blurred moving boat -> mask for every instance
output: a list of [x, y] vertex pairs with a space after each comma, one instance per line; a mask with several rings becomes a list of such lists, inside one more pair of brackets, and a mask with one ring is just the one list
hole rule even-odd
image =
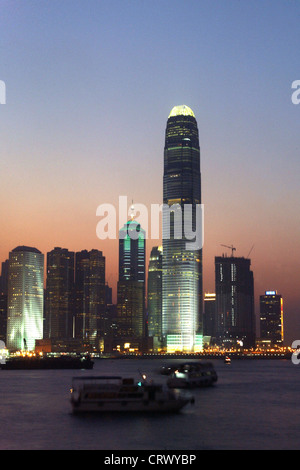
[[224, 363], [229, 364], [231, 363], [231, 358], [228, 356], [226, 356], [224, 360]]
[[167, 384], [169, 388], [190, 388], [205, 387], [212, 386], [219, 379], [212, 363], [192, 362], [188, 362], [176, 367], [178, 368], [172, 372], [169, 379], [167, 380]]
[[114, 411], [119, 412], [177, 412], [189, 403], [193, 403], [195, 399], [180, 394], [161, 385], [146, 381], [145, 375], [142, 381], [136, 383], [133, 378], [123, 378], [119, 376], [94, 376], [86, 377], [82, 377], [74, 377], [72, 381], [71, 396], [71, 402], [73, 413], [76, 414], [84, 412], [110, 412]]

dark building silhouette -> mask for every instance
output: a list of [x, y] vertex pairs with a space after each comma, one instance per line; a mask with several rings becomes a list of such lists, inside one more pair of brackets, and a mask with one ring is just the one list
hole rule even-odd
[[7, 295], [8, 289], [8, 274], [9, 264], [9, 260], [5, 260], [7, 261], [2, 262], [1, 268], [0, 285], [0, 294]]
[[[163, 195], [164, 208], [163, 213], [163, 266], [162, 289], [163, 293], [162, 308], [162, 328], [168, 352], [179, 350], [187, 352], [192, 352], [202, 348], [201, 341], [203, 304], [202, 281], [202, 249], [192, 248], [186, 244], [191, 241], [185, 234], [189, 224], [194, 233], [196, 229], [196, 206], [201, 204], [201, 190], [200, 151], [198, 129], [194, 113], [187, 105], [173, 107], [168, 119], [165, 136], [164, 160]], [[193, 209], [188, 216], [187, 204]], [[181, 221], [177, 221], [181, 215]]]
[[6, 342], [7, 330], [7, 295], [1, 294], [0, 294], [0, 340], [4, 342], [5, 343]]
[[8, 284], [8, 272], [9, 260], [4, 261], [6, 262], [2, 262], [1, 274], [0, 279], [0, 340], [6, 343], [7, 327], [7, 306]]
[[157, 338], [157, 341], [162, 342], [162, 246], [157, 247], [153, 247], [151, 251], [149, 262], [148, 270], [147, 293], [147, 313], [148, 331], [148, 335]]
[[218, 342], [228, 347], [232, 345], [242, 344], [247, 348], [255, 346], [255, 325], [254, 302], [254, 286], [253, 273], [250, 269], [251, 261], [249, 259], [231, 256], [231, 257], [224, 256], [215, 258], [215, 276], [216, 298], [216, 334]]
[[52, 251], [47, 253], [47, 273], [45, 299], [45, 323], [44, 338], [57, 339], [69, 339], [73, 337], [74, 296], [74, 284], [75, 254], [66, 249], [55, 247]]
[[204, 298], [204, 303], [203, 326], [203, 335], [206, 336], [213, 338], [211, 340], [215, 339], [216, 335], [216, 328], [215, 324], [216, 318], [216, 294], [214, 293], [205, 293]]
[[103, 334], [100, 330], [103, 315], [105, 314], [105, 258], [100, 250], [92, 250], [90, 251], [84, 250], [75, 254], [75, 310], [76, 314], [75, 325], [75, 337], [83, 342], [84, 347], [94, 350], [98, 350], [100, 346], [100, 340]]
[[260, 337], [262, 341], [268, 341], [272, 345], [277, 345], [282, 346], [284, 338], [283, 323], [283, 301], [282, 296], [275, 291], [266, 291], [265, 294], [260, 296]]

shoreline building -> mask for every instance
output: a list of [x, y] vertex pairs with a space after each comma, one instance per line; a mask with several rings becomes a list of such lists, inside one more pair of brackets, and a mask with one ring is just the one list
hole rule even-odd
[[245, 258], [232, 256], [228, 257], [223, 255], [222, 257], [215, 257], [215, 277], [216, 299], [216, 335], [218, 343], [228, 347], [242, 345], [247, 348], [255, 346], [256, 335], [254, 307], [254, 284], [253, 273], [250, 269], [251, 261]]
[[90, 251], [84, 250], [75, 253], [75, 338], [82, 341], [83, 346], [92, 350], [100, 350], [100, 342], [103, 334], [100, 330], [100, 326], [102, 321], [102, 317], [105, 313], [105, 258], [102, 252], [96, 249]]
[[45, 301], [45, 327], [44, 338], [57, 339], [69, 339], [73, 337], [74, 283], [74, 264], [75, 254], [67, 249], [56, 247], [53, 250], [47, 253], [47, 271]]
[[275, 345], [282, 346], [284, 340], [283, 319], [283, 300], [282, 296], [275, 291], [266, 291], [265, 294], [260, 296], [260, 340], [266, 342], [270, 342], [270, 345]]
[[151, 249], [148, 269], [147, 292], [148, 337], [153, 337], [154, 350], [162, 346], [162, 338], [162, 246], [156, 246]]
[[[203, 338], [207, 337], [206, 342], [207, 342], [209, 337], [209, 344], [213, 344], [215, 341], [216, 333], [215, 329], [216, 311], [216, 293], [204, 293], [204, 302], [203, 325]], [[205, 343], [205, 338], [204, 341]]]
[[6, 343], [7, 329], [7, 305], [8, 283], [8, 270], [9, 260], [5, 260], [7, 261], [2, 262], [0, 281], [0, 340]]
[[197, 229], [197, 225], [203, 221], [196, 220], [197, 210], [201, 202], [200, 148], [197, 122], [193, 111], [186, 105], [173, 107], [168, 118], [165, 135], [163, 190], [163, 259], [162, 290], [162, 331], [167, 352], [195, 352], [201, 350], [203, 346], [202, 324], [203, 306], [202, 270], [202, 242], [200, 248], [191, 247], [190, 238], [185, 235], [188, 227], [195, 233]]
[[145, 336], [145, 264], [146, 242], [146, 234], [139, 223], [132, 217], [119, 231], [119, 277], [117, 287], [117, 321], [118, 325], [117, 332], [117, 336], [129, 343], [133, 341], [140, 340]]
[[44, 297], [44, 256], [38, 249], [24, 246], [19, 246], [12, 250], [9, 254], [8, 284], [7, 321], [7, 348], [14, 351], [19, 350], [26, 350], [31, 351], [35, 349], [35, 341], [43, 338], [43, 319]]

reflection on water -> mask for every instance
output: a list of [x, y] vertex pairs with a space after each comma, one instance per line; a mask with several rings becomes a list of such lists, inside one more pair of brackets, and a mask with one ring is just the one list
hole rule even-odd
[[212, 361], [218, 374], [218, 383], [212, 388], [193, 390], [195, 405], [189, 405], [178, 414], [157, 415], [127, 415], [109, 414], [94, 416], [72, 416], [69, 400], [69, 392], [72, 377], [79, 375], [118, 375], [139, 377], [139, 370], [146, 373], [148, 377], [163, 383], [167, 378], [159, 374], [159, 367], [167, 361], [160, 360], [130, 359], [108, 360], [97, 360], [92, 371], [53, 370], [45, 371], [0, 371], [0, 389], [1, 393], [0, 416], [2, 430], [0, 440], [0, 449], [58, 449], [157, 450], [242, 449], [298, 449], [300, 445], [297, 414], [300, 373], [300, 366], [294, 366], [290, 360], [237, 360], [228, 365], [219, 360]]

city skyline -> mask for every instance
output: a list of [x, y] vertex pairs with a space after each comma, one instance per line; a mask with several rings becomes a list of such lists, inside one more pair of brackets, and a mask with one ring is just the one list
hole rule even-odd
[[[73, 251], [100, 249], [107, 260], [107, 280], [115, 295], [118, 269], [118, 240], [99, 240], [96, 236], [96, 207], [103, 202], [117, 205], [119, 194], [146, 205], [162, 202], [163, 147], [165, 122], [172, 107], [184, 102], [195, 111], [200, 132], [203, 203], [205, 207], [203, 269], [204, 292], [214, 291], [214, 258], [226, 251], [220, 244], [235, 245], [237, 257], [250, 255], [254, 276], [255, 314], [259, 317], [259, 296], [267, 290], [277, 290], [284, 298], [284, 322], [286, 343], [300, 338], [300, 299], [299, 290], [300, 228], [297, 213], [300, 198], [298, 179], [300, 167], [298, 137], [300, 106], [292, 105], [290, 84], [299, 77], [295, 45], [299, 42], [298, 5], [281, 2], [253, 2], [242, 5], [238, 2], [189, 2], [187, 7], [175, 0], [170, 9], [158, 2], [144, 3], [100, 2], [91, 1], [88, 8], [80, 1], [40, 5], [30, 0], [24, 6], [21, 1], [3, 2], [0, 23], [4, 44], [0, 79], [6, 81], [7, 103], [0, 106], [0, 120], [3, 136], [0, 146], [1, 162], [1, 233], [0, 262], [5, 261], [13, 248], [22, 245], [37, 247], [44, 255], [58, 245]], [[147, 263], [152, 247], [161, 243], [150, 238], [147, 242]], [[175, 43], [174, 36], [178, 24], [183, 34]], [[101, 46], [110, 44], [109, 53]]]

